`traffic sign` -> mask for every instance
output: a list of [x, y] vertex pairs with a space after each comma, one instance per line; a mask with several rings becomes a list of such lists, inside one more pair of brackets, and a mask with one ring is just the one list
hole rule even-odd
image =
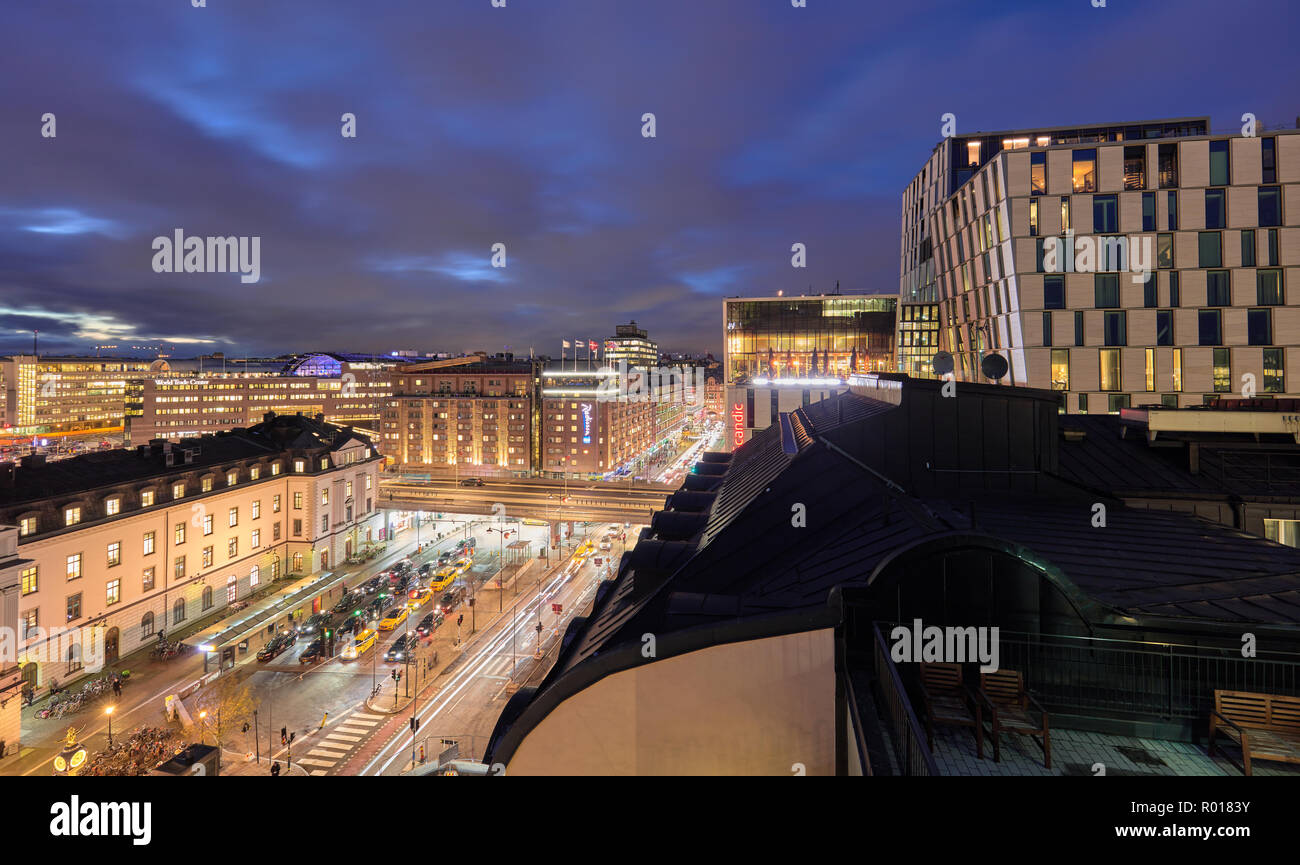
[[558, 603], [551, 603], [552, 612], [557, 615], [562, 614], [562, 604]]

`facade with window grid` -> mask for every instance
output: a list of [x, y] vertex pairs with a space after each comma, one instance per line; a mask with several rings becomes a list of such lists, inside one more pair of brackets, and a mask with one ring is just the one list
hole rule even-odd
[[[1285, 373], [1300, 340], [1300, 309], [1293, 289], [1300, 269], [1300, 139], [1297, 130], [1260, 131], [1253, 137], [1208, 134], [1208, 117], [1138, 124], [1016, 131], [945, 139], [903, 195], [902, 303], [932, 301], [939, 303], [939, 347], [953, 354], [955, 379], [981, 382], [980, 358], [991, 351], [1004, 355], [1010, 369], [1000, 383], [1057, 389], [1065, 393], [1064, 408], [1071, 412], [1113, 412], [1130, 405], [1194, 406], [1251, 387], [1257, 397], [1300, 395], [1300, 383]], [[1047, 237], [1059, 237], [1063, 250], [1108, 237], [1149, 244], [1151, 280], [1137, 282], [1114, 255], [1092, 267], [1110, 272], [1052, 272], [1044, 252]]]
[[[0, 526], [15, 527], [21, 564], [17, 582], [17, 647], [23, 680], [37, 687], [53, 677], [65, 682], [85, 673], [82, 659], [102, 654], [108, 663], [210, 615], [278, 577], [315, 574], [341, 562], [368, 541], [380, 542], [385, 525], [378, 504], [379, 456], [367, 439], [315, 417], [274, 415], [255, 427], [173, 443], [162, 441], [45, 464], [39, 457], [0, 467]], [[49, 649], [57, 629], [77, 629], [78, 645], [60, 641], [57, 660]]]

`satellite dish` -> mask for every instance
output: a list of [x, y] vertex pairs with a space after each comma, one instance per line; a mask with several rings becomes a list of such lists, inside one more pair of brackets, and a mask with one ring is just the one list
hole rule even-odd
[[1005, 357], [999, 353], [989, 353], [981, 361], [981, 371], [986, 378], [994, 380], [1000, 380], [1008, 373], [1008, 363]]
[[932, 359], [932, 369], [935, 374], [941, 376], [946, 375], [953, 372], [954, 366], [953, 356], [949, 352], [941, 350], [934, 355]]

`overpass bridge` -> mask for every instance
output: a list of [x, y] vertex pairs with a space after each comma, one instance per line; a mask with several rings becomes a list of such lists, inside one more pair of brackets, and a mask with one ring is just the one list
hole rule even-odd
[[654, 511], [663, 509], [666, 497], [676, 489], [664, 484], [640, 484], [632, 488], [627, 483], [585, 481], [564, 483], [555, 479], [516, 479], [484, 480], [484, 486], [463, 486], [451, 479], [418, 480], [381, 479], [378, 505], [387, 508], [492, 515], [496, 504], [503, 505], [506, 516], [554, 521], [597, 521], [648, 522]]

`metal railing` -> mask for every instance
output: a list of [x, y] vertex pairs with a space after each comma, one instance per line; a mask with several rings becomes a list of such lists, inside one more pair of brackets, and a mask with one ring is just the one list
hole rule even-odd
[[940, 774], [933, 757], [925, 743], [924, 734], [890, 655], [890, 651], [878, 625], [873, 627], [875, 672], [890, 727], [890, 740], [894, 751], [897, 770], [902, 775], [936, 776]]
[[999, 667], [1021, 671], [1037, 696], [1054, 711], [1109, 717], [1183, 721], [1206, 718], [1213, 707], [1213, 692], [1217, 689], [1300, 696], [1300, 655], [1275, 652], [1258, 652], [1256, 657], [1243, 657], [1240, 647], [1211, 647], [1090, 637], [1043, 635], [1001, 631], [999, 635]]

